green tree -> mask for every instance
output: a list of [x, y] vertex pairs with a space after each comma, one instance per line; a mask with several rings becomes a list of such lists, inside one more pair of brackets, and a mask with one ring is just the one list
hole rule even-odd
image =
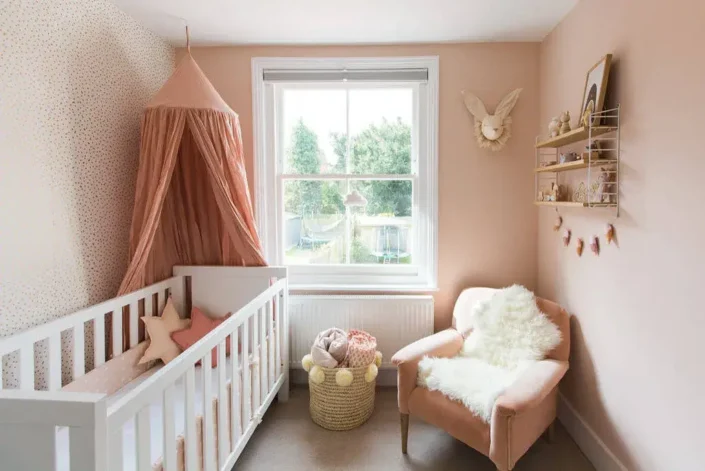
[[318, 137], [315, 132], [305, 125], [301, 117], [293, 128], [292, 143], [289, 153], [289, 161], [293, 171], [297, 173], [318, 174], [320, 167], [320, 149], [318, 143]]
[[[333, 214], [341, 212], [344, 208], [341, 194], [334, 182], [314, 181], [292, 181], [287, 183], [285, 194], [285, 211], [303, 215], [326, 214]], [[291, 148], [286, 152], [291, 173], [304, 174], [319, 174], [321, 153], [316, 133], [305, 124], [301, 118], [293, 128]]]
[[[390, 122], [384, 118], [380, 124], [372, 124], [357, 135], [353, 136], [350, 149], [351, 172], [362, 174], [411, 174], [411, 128], [399, 119]], [[399, 217], [411, 216], [411, 182], [405, 181], [383, 180], [385, 181], [359, 181], [354, 183], [354, 188], [361, 192], [368, 199], [367, 214], [391, 213]], [[344, 171], [347, 146], [347, 136], [333, 132], [331, 135], [333, 151], [337, 154], [336, 170]]]

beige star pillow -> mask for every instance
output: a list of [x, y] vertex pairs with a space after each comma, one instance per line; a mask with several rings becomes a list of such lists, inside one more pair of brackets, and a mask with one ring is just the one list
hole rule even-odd
[[142, 357], [138, 363], [141, 364], [158, 359], [161, 359], [166, 364], [175, 358], [181, 353], [181, 349], [171, 338], [171, 333], [188, 328], [190, 324], [190, 319], [181, 319], [173, 304], [170, 296], [160, 317], [143, 317], [141, 318], [144, 323], [150, 339], [150, 344]]

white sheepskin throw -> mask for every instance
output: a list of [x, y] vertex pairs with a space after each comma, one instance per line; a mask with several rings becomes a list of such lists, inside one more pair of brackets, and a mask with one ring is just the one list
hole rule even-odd
[[522, 286], [516, 285], [497, 291], [488, 301], [479, 303], [473, 309], [471, 316], [472, 332], [465, 341], [461, 353], [453, 358], [423, 358], [419, 364], [418, 375], [418, 385], [433, 390], [438, 390], [451, 399], [459, 401], [485, 422], [489, 422], [495, 401], [518, 377], [530, 364], [543, 358], [562, 341], [560, 330], [538, 308], [533, 293]]

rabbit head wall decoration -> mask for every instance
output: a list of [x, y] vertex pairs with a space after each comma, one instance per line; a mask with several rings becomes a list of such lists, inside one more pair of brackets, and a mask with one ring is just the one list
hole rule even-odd
[[474, 118], [474, 129], [478, 144], [482, 148], [488, 148], [493, 151], [499, 151], [504, 147], [511, 135], [511, 126], [512, 120], [509, 115], [517, 101], [522, 89], [516, 89], [503, 98], [497, 107], [493, 115], [488, 114], [482, 101], [475, 95], [467, 91], [462, 92], [465, 104], [467, 108]]

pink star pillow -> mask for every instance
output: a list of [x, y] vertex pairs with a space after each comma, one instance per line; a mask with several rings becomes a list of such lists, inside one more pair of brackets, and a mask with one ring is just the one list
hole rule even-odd
[[158, 359], [160, 359], [166, 364], [178, 356], [181, 352], [178, 345], [171, 339], [170, 333], [187, 328], [190, 323], [190, 319], [181, 319], [173, 304], [170, 296], [160, 317], [143, 317], [141, 318], [144, 323], [150, 339], [150, 343], [144, 354], [138, 363], [141, 364]]
[[[229, 314], [222, 318], [214, 319], [207, 316], [197, 307], [193, 307], [191, 315], [191, 325], [186, 329], [171, 333], [171, 337], [178, 346], [183, 350], [185, 350], [193, 345], [206, 335], [217, 327], [231, 315]], [[212, 367], [217, 366], [217, 348], [212, 348]], [[226, 355], [230, 354], [230, 337], [226, 337]]]

